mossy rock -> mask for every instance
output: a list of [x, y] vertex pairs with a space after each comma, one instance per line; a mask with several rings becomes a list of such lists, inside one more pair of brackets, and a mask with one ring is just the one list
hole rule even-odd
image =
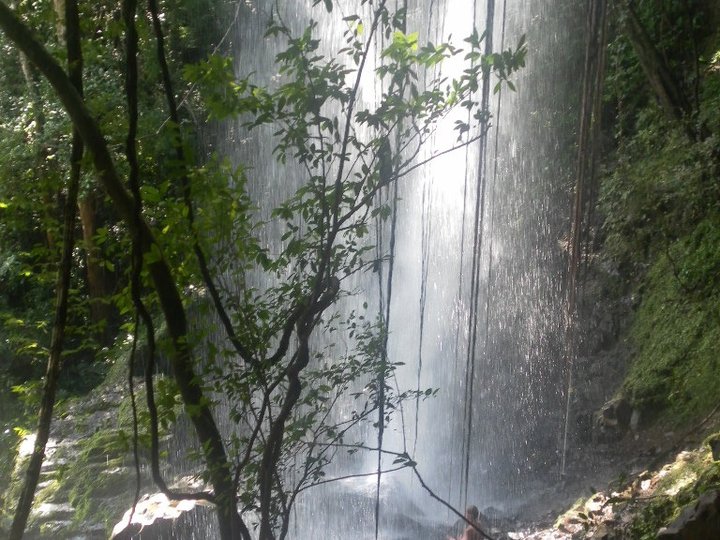
[[671, 524], [687, 506], [692, 504], [705, 493], [720, 488], [720, 463], [712, 461], [708, 452], [703, 448], [693, 452], [682, 452], [673, 464], [664, 467], [665, 474], [658, 483], [655, 491], [656, 495], [635, 517], [628, 529], [631, 538], [641, 540], [651, 540], [656, 538], [659, 530]]
[[708, 436], [703, 443], [710, 448], [711, 453], [713, 461], [720, 461], [720, 432]]
[[715, 405], [720, 397], [720, 368], [717, 356], [717, 344], [720, 340], [720, 325], [713, 311], [715, 307], [689, 298], [685, 295], [668, 258], [664, 257], [654, 265], [649, 274], [643, 299], [634, 321], [631, 336], [637, 352], [623, 386], [623, 394], [629, 398], [634, 408], [666, 419], [670, 423], [683, 424], [707, 414]]

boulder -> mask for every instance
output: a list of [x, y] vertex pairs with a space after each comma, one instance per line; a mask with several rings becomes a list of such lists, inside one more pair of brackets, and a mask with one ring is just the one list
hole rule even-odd
[[715, 461], [720, 461], [720, 437], [716, 437], [711, 439], [708, 443], [710, 447], [712, 455], [712, 459]]
[[629, 402], [624, 397], [617, 397], [605, 403], [600, 410], [595, 413], [594, 429], [594, 433], [598, 441], [607, 442], [617, 440], [623, 437], [630, 426], [633, 411]]
[[720, 490], [715, 490], [703, 494], [696, 502], [685, 507], [678, 518], [669, 526], [660, 530], [657, 535], [658, 540], [717, 540], [720, 536]]
[[111, 540], [129, 540], [135, 538], [159, 538], [172, 537], [172, 531], [175, 521], [186, 513], [199, 511], [203, 507], [207, 507], [209, 503], [193, 500], [171, 500], [161, 492], [150, 495], [145, 495], [139, 500], [134, 511], [130, 509], [126, 512], [121, 521], [116, 524], [111, 535]]
[[606, 524], [602, 523], [589, 535], [591, 536], [585, 536], [590, 540], [611, 540], [613, 537], [611, 533], [610, 528]]

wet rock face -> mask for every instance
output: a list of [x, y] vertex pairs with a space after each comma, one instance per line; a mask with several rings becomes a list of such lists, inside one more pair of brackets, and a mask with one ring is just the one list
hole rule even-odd
[[595, 414], [594, 425], [594, 434], [598, 441], [603, 442], [608, 442], [617, 440], [623, 437], [630, 426], [633, 413], [633, 411], [628, 401], [623, 398], [616, 398], [609, 401]]
[[711, 440], [710, 439], [709, 444], [712, 455], [712, 459], [715, 461], [720, 461], [720, 438], [715, 438]]
[[660, 530], [658, 534], [658, 540], [711, 540], [720, 538], [720, 490], [714, 490], [704, 494], [694, 503], [685, 508], [677, 519], [669, 526]]
[[161, 493], [143, 496], [136, 506], [134, 510], [130, 509], [126, 512], [121, 521], [116, 524], [110, 536], [111, 540], [154, 539], [174, 538], [173, 530], [177, 520], [187, 513], [192, 512], [200, 512], [211, 513], [212, 509], [206, 504], [193, 500], [171, 500]]
[[[108, 536], [108, 524], [116, 521], [133, 497], [135, 480], [132, 456], [117, 443], [119, 409], [125, 393], [123, 387], [110, 385], [83, 399], [72, 400], [54, 419], [41, 470], [33, 507], [24, 536], [28, 540], [44, 540], [49, 538], [83, 540], [105, 540]], [[21, 486], [28, 459], [34, 448], [35, 434], [27, 434], [20, 445], [11, 480], [14, 485]], [[4, 537], [0, 530], [0, 539]]]

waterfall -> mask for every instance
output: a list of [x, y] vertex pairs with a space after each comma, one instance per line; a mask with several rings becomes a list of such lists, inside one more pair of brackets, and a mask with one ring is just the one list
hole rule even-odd
[[[564, 237], [568, 229], [570, 185], [574, 153], [573, 128], [576, 119], [583, 8], [570, 0], [494, 0], [493, 21], [486, 22], [487, 0], [407, 0], [407, 29], [420, 32], [420, 41], [463, 40], [473, 29], [491, 27], [494, 49], [515, 44], [526, 33], [529, 49], [527, 66], [514, 79], [518, 92], [489, 93], [492, 123], [484, 149], [478, 143], [438, 158], [399, 183], [389, 319], [388, 358], [405, 363], [392, 383], [406, 389], [437, 388], [436, 397], [406, 404], [385, 430], [383, 447], [412, 454], [424, 479], [436, 494], [459, 509], [468, 504], [510, 510], [557, 471], [562, 434], [566, 369], [562, 362]], [[304, 492], [296, 503], [289, 539], [374, 538], [376, 475], [324, 485]], [[265, 217], [296, 189], [301, 172], [272, 159], [271, 128], [246, 133], [237, 123], [225, 123], [207, 137], [211, 149], [247, 166], [252, 195]], [[380, 538], [410, 537], [412, 531], [439, 530], [456, 519], [422, 489], [409, 471], [382, 475], [380, 497]], [[259, 84], [270, 83], [275, 74], [274, 58], [284, 45], [264, 35], [269, 6], [260, 0], [240, 0], [239, 15], [230, 35], [237, 75], [253, 74]], [[333, 14], [312, 5], [312, 0], [281, 0], [278, 5], [286, 22], [299, 34], [312, 16], [317, 21], [324, 52], [340, 49], [346, 11], [359, 2], [338, 2]], [[342, 302], [344, 310], [357, 309], [365, 303], [376, 313], [387, 300], [387, 263], [378, 272], [359, 277], [354, 286], [359, 294]], [[374, 471], [378, 455], [339, 455], [328, 474], [333, 476]], [[450, 123], [441, 126], [423, 152], [426, 157], [453, 144], [457, 136]], [[383, 89], [373, 77], [372, 64], [361, 86], [360, 101], [371, 105]], [[263, 230], [263, 240], [272, 252], [280, 249], [282, 229], [279, 224]], [[180, 537], [213, 538], [212, 523], [194, 524]], [[375, 235], [381, 255], [390, 251], [390, 225], [386, 222]], [[188, 450], [182, 446], [173, 450], [179, 457]], [[261, 276], [251, 276], [257, 286], [263, 287]], [[373, 446], [377, 434], [366, 433]]]

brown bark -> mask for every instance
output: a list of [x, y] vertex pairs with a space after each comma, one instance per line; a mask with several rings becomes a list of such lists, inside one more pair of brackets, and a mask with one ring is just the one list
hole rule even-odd
[[[72, 253], [75, 242], [76, 205], [78, 196], [83, 144], [78, 132], [74, 130], [72, 142], [70, 174], [64, 212], [63, 244], [56, 282], [56, 300], [55, 315], [48, 361], [43, 387], [36, 438], [33, 451], [29, 461], [22, 490], [11, 527], [10, 540], [20, 540], [23, 535], [32, 506], [44, 458], [47, 442], [49, 438], [58, 380], [61, 368], [68, 308], [72, 263]], [[78, 92], [82, 93], [82, 59], [80, 47], [78, 12], [75, 0], [67, 0], [67, 10], [66, 17], [68, 21], [67, 44], [69, 75], [71, 83]]]
[[221, 539], [228, 540], [241, 537], [237, 525], [242, 522], [237, 511], [236, 496], [224, 445], [207, 399], [194, 371], [192, 355], [187, 338], [187, 323], [185, 310], [174, 277], [155, 240], [151, 230], [145, 220], [138, 223], [134, 220], [133, 199], [125, 189], [112, 160], [102, 133], [80, 96], [56, 61], [34, 38], [28, 29], [5, 4], [0, 3], [0, 26], [11, 41], [26, 54], [47, 79], [54, 89], [93, 157], [93, 162], [100, 181], [132, 233], [139, 238], [144, 253], [156, 253], [148, 267], [166, 322], [173, 349], [170, 359], [181, 396], [204, 453], [209, 478], [215, 490], [218, 513], [221, 523]]
[[86, 270], [86, 277], [88, 290], [91, 321], [96, 327], [96, 337], [101, 344], [107, 345], [111, 335], [108, 329], [108, 324], [113, 314], [113, 309], [108, 297], [109, 293], [107, 272], [102, 264], [102, 252], [95, 242], [95, 237], [97, 230], [96, 222], [97, 210], [97, 197], [92, 189], [89, 193], [79, 199], [78, 204], [85, 256]]
[[689, 135], [694, 139], [695, 135], [688, 122], [693, 111], [689, 100], [661, 54], [653, 43], [637, 13], [629, 2], [625, 2], [623, 6], [624, 10], [624, 26], [631, 43], [650, 86], [664, 112], [672, 120], [684, 124]]
[[[95, 243], [97, 207], [97, 197], [94, 190], [89, 190], [78, 200], [78, 208], [83, 237], [82, 244], [85, 256], [86, 276], [91, 321], [96, 328], [95, 337], [103, 345], [107, 345], [109, 341], [108, 323], [112, 316], [112, 307], [108, 299], [108, 281], [99, 247]], [[56, 32], [60, 40], [65, 39], [67, 29], [66, 0], [53, 0], [56, 16]], [[73, 54], [79, 59], [79, 41], [77, 47], [78, 51]]]

